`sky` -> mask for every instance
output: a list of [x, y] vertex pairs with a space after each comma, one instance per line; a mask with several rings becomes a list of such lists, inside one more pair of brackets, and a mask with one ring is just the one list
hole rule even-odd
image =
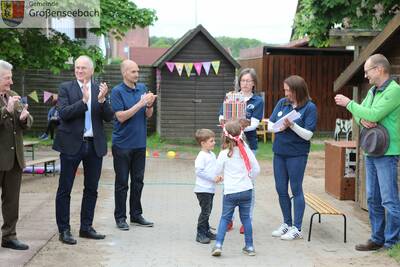
[[131, 0], [140, 8], [150, 8], [156, 10], [156, 14], [158, 19], [150, 29], [150, 36], [159, 36], [179, 38], [189, 30], [201, 24], [209, 31], [212, 36], [217, 37], [222, 36], [252, 38], [257, 39], [268, 44], [280, 44], [289, 42], [294, 17], [297, 5], [297, 0], [247, 0], [243, 1], [225, 0]]

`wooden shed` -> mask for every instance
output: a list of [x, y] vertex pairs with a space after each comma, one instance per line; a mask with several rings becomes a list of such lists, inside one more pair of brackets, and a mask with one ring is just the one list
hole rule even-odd
[[[391, 74], [399, 83], [400, 79], [400, 14], [399, 12], [387, 25], [380, 34], [375, 37], [361, 52], [358, 58], [353, 61], [341, 74], [334, 82], [334, 93], [341, 93], [346, 95], [347, 94], [340, 89], [346, 86], [353, 86], [357, 87], [357, 95], [360, 96], [360, 100], [365, 97], [371, 85], [368, 84], [368, 80], [364, 76], [364, 71], [363, 66], [368, 57], [374, 54], [379, 53], [385, 55], [391, 64]], [[360, 205], [361, 208], [367, 209], [365, 185], [365, 171], [362, 153], [358, 146], [357, 153], [356, 188], [356, 200]]]
[[[271, 113], [278, 99], [284, 96], [283, 87], [283, 80], [291, 75], [298, 75], [303, 77], [308, 84], [310, 94], [318, 109], [318, 120], [317, 131], [324, 132], [333, 131], [335, 127], [335, 122], [336, 118], [349, 119], [349, 114], [336, 106], [334, 100], [334, 95], [332, 90], [334, 81], [339, 75], [353, 59], [353, 51], [349, 50], [332, 48], [323, 49], [319, 48], [289, 47], [274, 47], [264, 46], [262, 55], [257, 58], [254, 54], [252, 58], [240, 58], [239, 63], [244, 67], [252, 67], [256, 69], [257, 73], [261, 78], [261, 84], [259, 84], [259, 90], [265, 92], [265, 116], [268, 117]], [[346, 94], [351, 95], [352, 91], [351, 87], [348, 87], [343, 89]]]
[[[218, 112], [226, 92], [233, 89], [236, 69], [241, 67], [226, 50], [218, 43], [202, 25], [200, 25], [189, 31], [182, 37], [162, 56], [152, 65], [157, 68], [158, 77], [157, 86], [157, 92], [158, 96], [157, 103], [157, 131], [161, 137], [172, 139], [178, 138], [182, 139], [193, 139], [195, 130], [201, 128], [208, 128], [218, 132], [220, 131], [218, 125]], [[179, 73], [176, 67], [180, 64], [202, 64], [208, 62], [219, 62], [218, 74], [212, 66], [207, 75], [204, 65], [200, 67], [200, 73], [193, 67], [188, 75], [184, 68], [184, 70]]]

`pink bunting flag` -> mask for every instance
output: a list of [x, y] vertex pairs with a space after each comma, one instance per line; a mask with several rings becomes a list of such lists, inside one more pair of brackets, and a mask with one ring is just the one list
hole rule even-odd
[[50, 98], [51, 98], [53, 94], [51, 92], [45, 91], [44, 90], [43, 101], [45, 104], [49, 99]]
[[171, 73], [172, 72], [173, 72], [175, 65], [175, 63], [173, 62], [166, 62], [167, 67]]
[[194, 62], [194, 67], [198, 76], [200, 76], [202, 67], [202, 63], [200, 62], [196, 62], [195, 64]]
[[211, 64], [211, 62], [202, 62], [203, 67], [206, 73], [206, 75], [208, 75], [210, 70]]

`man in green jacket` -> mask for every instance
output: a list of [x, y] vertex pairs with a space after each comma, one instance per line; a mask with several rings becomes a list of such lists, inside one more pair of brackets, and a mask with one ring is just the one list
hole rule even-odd
[[19, 202], [20, 189], [22, 174], [22, 170], [25, 166], [23, 146], [23, 130], [29, 128], [32, 124], [33, 120], [28, 111], [27, 106], [20, 102], [21, 97], [15, 92], [9, 89], [13, 83], [12, 78], [12, 65], [6, 61], [0, 60], [0, 150], [1, 154], [0, 161], [0, 185], [2, 193], [1, 199], [2, 203], [3, 224], [1, 228], [2, 234], [1, 246], [7, 248], [19, 250], [25, 250], [29, 248], [28, 245], [24, 244], [17, 239], [16, 232], [16, 225], [18, 220]]
[[342, 95], [335, 95], [336, 104], [347, 108], [353, 115], [356, 122], [366, 128], [371, 128], [375, 127], [379, 124], [385, 127], [388, 131], [390, 143], [388, 148], [383, 156], [379, 156], [365, 155], [366, 181], [366, 190], [369, 216], [371, 227], [371, 238], [364, 244], [355, 245], [356, 250], [363, 251], [367, 251], [376, 250], [382, 247], [389, 248], [399, 242], [400, 226], [400, 204], [397, 177], [398, 173], [397, 168], [400, 152], [400, 85], [390, 77], [390, 65], [386, 57], [380, 54], [376, 54], [369, 57], [365, 63], [364, 68], [365, 76], [373, 86], [369, 91], [366, 97], [360, 105], [346, 97]]

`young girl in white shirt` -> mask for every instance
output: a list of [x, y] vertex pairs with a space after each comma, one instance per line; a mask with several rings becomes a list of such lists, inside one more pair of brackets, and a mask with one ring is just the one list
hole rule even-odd
[[242, 139], [243, 132], [238, 120], [234, 120], [226, 123], [223, 129], [222, 146], [222, 150], [219, 154], [217, 161], [217, 166], [216, 175], [222, 174], [224, 183], [223, 209], [218, 229], [215, 246], [212, 251], [212, 256], [220, 256], [222, 252], [222, 247], [228, 224], [231, 220], [235, 207], [239, 207], [240, 218], [244, 228], [245, 246], [242, 251], [250, 256], [254, 256], [255, 252], [253, 244], [252, 229], [252, 223], [250, 217], [250, 213], [253, 185], [252, 180], [260, 173], [260, 167], [254, 155], [250, 149]]

